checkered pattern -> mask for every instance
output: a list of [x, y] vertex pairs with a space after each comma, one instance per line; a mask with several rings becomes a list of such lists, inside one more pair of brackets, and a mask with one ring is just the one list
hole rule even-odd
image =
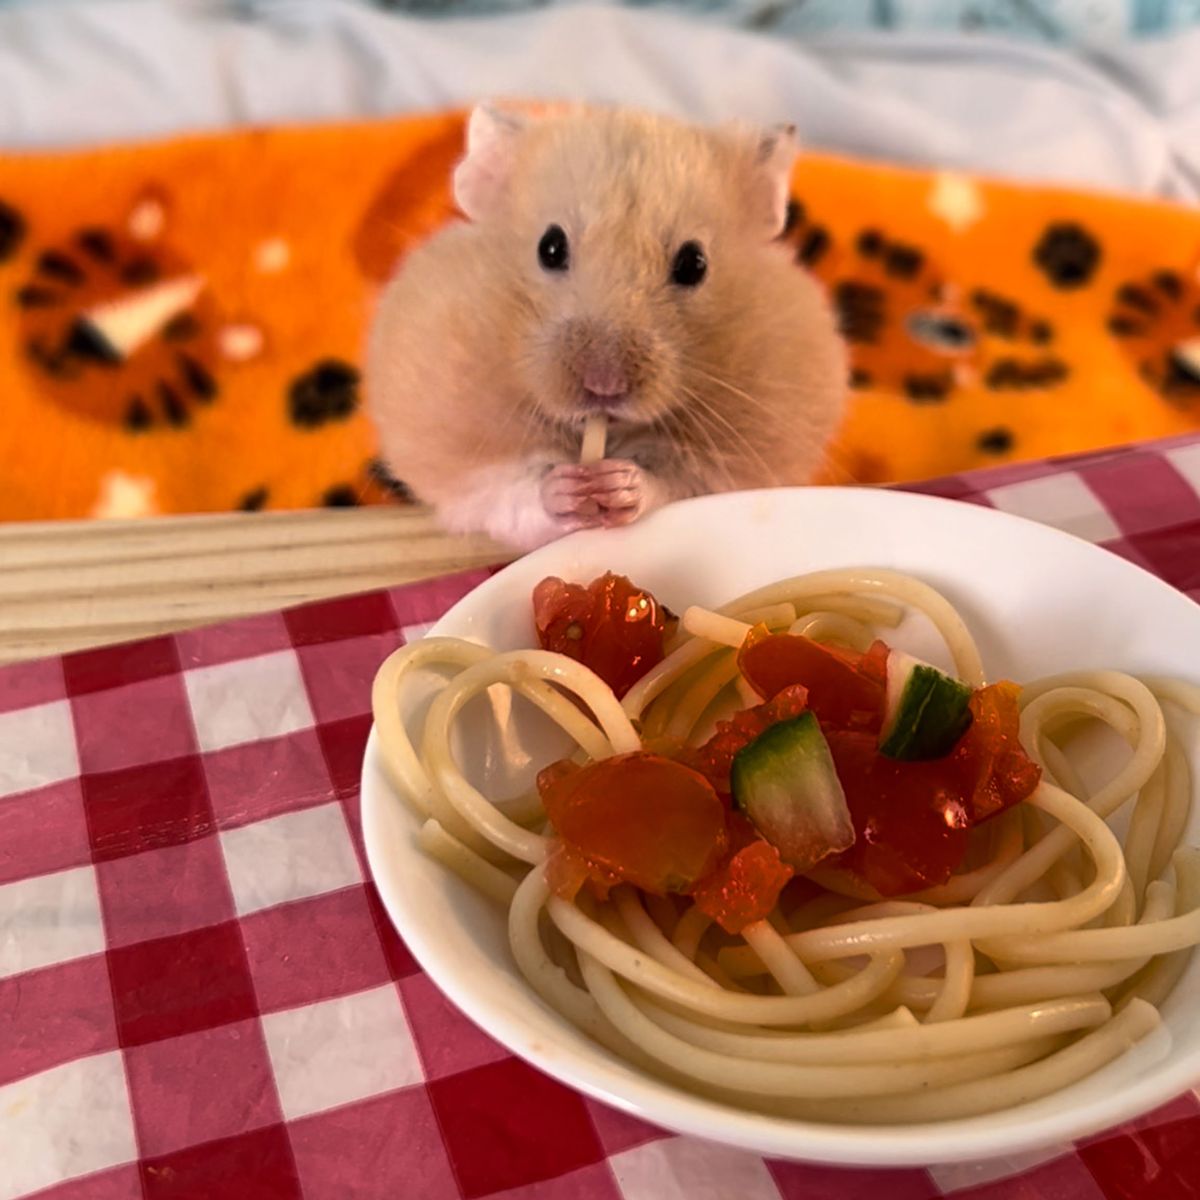
[[1033, 463], [999, 467], [907, 486], [906, 490], [968, 501], [1040, 521], [1104, 546], [1200, 601], [1200, 436], [1188, 434], [1147, 444]]
[[[358, 813], [358, 775], [368, 729], [370, 680], [380, 660], [486, 577], [478, 572], [0, 671], [0, 1200], [37, 1195], [63, 1200], [207, 1200], [211, 1198], [605, 1200], [925, 1200], [946, 1196], [984, 1200], [1180, 1200], [1200, 1196], [1200, 1101], [1191, 1094], [1124, 1130], [1029, 1159], [909, 1170], [852, 1170], [783, 1162], [666, 1133], [580, 1097], [512, 1056], [466, 1021], [433, 987], [390, 926], [367, 874]], [[917, 489], [1022, 513], [1098, 540], [1200, 599], [1200, 437], [939, 481]]]

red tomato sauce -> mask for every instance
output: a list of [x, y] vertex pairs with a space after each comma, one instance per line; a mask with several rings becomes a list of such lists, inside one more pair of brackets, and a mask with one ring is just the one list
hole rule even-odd
[[[810, 709], [816, 716], [830, 749], [856, 833], [854, 845], [822, 864], [825, 871], [841, 872], [886, 896], [904, 895], [945, 882], [963, 864], [971, 828], [1032, 795], [1042, 775], [1019, 742], [1019, 688], [1004, 682], [980, 689], [970, 699], [972, 723], [952, 751], [938, 760], [902, 762], [879, 754], [878, 736], [884, 716], [889, 648], [879, 640], [862, 654], [756, 626], [738, 653], [739, 668], [763, 701], [720, 723], [704, 745], [622, 755], [579, 767], [566, 761], [546, 768], [538, 778], [539, 791], [558, 840], [545, 870], [553, 891], [570, 899], [585, 885], [602, 898], [615, 883], [627, 882], [653, 894], [684, 893], [731, 934], [769, 914], [795, 873], [729, 798], [733, 757], [773, 725]], [[588, 665], [621, 696], [662, 657], [675, 620], [652, 595], [611, 572], [586, 587], [548, 577], [534, 591], [534, 613], [540, 644]]]

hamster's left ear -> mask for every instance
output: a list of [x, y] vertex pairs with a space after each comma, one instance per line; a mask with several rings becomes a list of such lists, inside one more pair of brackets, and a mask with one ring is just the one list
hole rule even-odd
[[765, 130], [736, 125], [730, 128], [740, 148], [741, 169], [745, 180], [747, 212], [756, 227], [762, 230], [764, 240], [773, 240], [783, 232], [786, 222], [792, 171], [799, 149], [794, 125], [781, 125]]
[[718, 128], [732, 152], [731, 169], [742, 182], [742, 194], [746, 219], [765, 241], [773, 241], [783, 232], [787, 222], [787, 201], [791, 198], [792, 168], [800, 151], [795, 125], [776, 125], [768, 130], [740, 121], [727, 121]]
[[516, 143], [527, 125], [527, 119], [519, 113], [485, 104], [474, 108], [468, 121], [465, 155], [456, 168], [453, 179], [454, 195], [459, 208], [470, 220], [479, 220], [489, 212], [508, 185], [514, 160]]

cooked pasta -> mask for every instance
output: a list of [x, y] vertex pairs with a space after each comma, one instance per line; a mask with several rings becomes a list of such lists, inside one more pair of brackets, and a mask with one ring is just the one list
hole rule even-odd
[[[747, 704], [737, 651], [757, 625], [861, 652], [912, 609], [924, 615], [940, 635], [960, 681], [974, 689], [985, 685], [983, 661], [963, 620], [945, 598], [921, 581], [887, 570], [820, 571], [769, 585], [713, 611], [688, 609], [663, 658], [619, 697], [593, 670], [561, 654], [537, 648], [498, 652], [451, 638], [427, 638], [396, 651], [379, 671], [372, 698], [380, 753], [391, 783], [421, 821], [419, 846], [506, 911], [515, 964], [542, 1000], [611, 1051], [683, 1088], [747, 1109], [817, 1120], [906, 1124], [986, 1113], [1049, 1094], [1101, 1068], [1150, 1032], [1200, 937], [1200, 851], [1182, 844], [1193, 795], [1188, 759], [1168, 721], [1168, 709], [1200, 713], [1200, 688], [1177, 681], [1091, 669], [1024, 682], [1020, 697], [1020, 742], [1042, 775], [1028, 799], [972, 830], [971, 858], [943, 882], [891, 899], [821, 863], [808, 872], [812, 893], [731, 934], [684, 894], [649, 894], [630, 884], [557, 895], [544, 868], [557, 836], [534, 794], [497, 801], [469, 783], [454, 754], [455, 727], [468, 700], [500, 685], [533, 703], [575, 743], [579, 764], [632, 753], [656, 737], [695, 745], [721, 703]], [[1120, 768], [1089, 795], [1069, 742], [1084, 722], [1108, 726], [1130, 749]], [[401, 719], [403, 693], [427, 666], [448, 676], [415, 733]], [[1123, 840], [1108, 822], [1124, 810], [1129, 815]]]

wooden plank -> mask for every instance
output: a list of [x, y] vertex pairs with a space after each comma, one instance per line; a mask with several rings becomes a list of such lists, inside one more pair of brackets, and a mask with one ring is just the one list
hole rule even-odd
[[512, 554], [484, 538], [446, 535], [422, 508], [377, 508], [159, 518], [133, 521], [0, 524], [0, 663], [141, 637], [355, 591], [386, 587], [507, 560]]

